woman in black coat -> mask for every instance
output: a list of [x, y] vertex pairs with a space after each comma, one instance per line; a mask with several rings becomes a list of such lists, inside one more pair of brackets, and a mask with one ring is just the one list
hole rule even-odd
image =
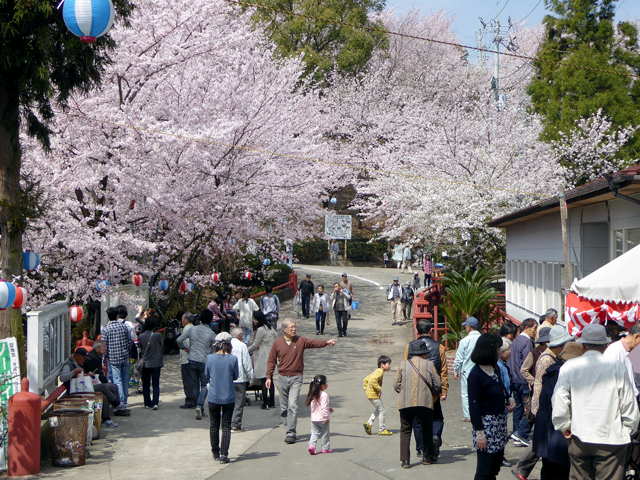
[[480, 336], [470, 358], [476, 365], [471, 371], [468, 378], [468, 396], [474, 446], [477, 448], [477, 465], [474, 480], [495, 480], [500, 470], [504, 456], [504, 449], [508, 441], [507, 412], [513, 411], [515, 403], [503, 384], [501, 375], [497, 365], [499, 356], [498, 351], [502, 344], [502, 340], [497, 334], [487, 333]]
[[535, 418], [535, 425], [533, 439], [533, 452], [542, 459], [541, 480], [568, 480], [570, 471], [570, 461], [568, 451], [568, 442], [559, 431], [555, 430], [552, 421], [552, 397], [558, 378], [561, 366], [567, 361], [581, 355], [582, 347], [574, 342], [569, 342], [565, 346], [557, 362], [549, 367], [542, 378], [542, 385], [539, 402], [539, 408]]

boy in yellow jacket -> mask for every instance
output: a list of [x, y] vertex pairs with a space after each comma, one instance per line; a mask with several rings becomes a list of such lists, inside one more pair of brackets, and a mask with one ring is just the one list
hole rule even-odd
[[387, 356], [379, 356], [377, 363], [378, 368], [364, 379], [363, 386], [367, 397], [374, 406], [375, 410], [371, 415], [368, 421], [364, 423], [365, 432], [370, 436], [372, 433], [372, 427], [375, 420], [379, 415], [379, 435], [392, 435], [392, 432], [386, 431], [385, 420], [386, 412], [383, 404], [381, 400], [381, 395], [383, 376], [384, 372], [390, 371], [391, 365], [391, 359]]

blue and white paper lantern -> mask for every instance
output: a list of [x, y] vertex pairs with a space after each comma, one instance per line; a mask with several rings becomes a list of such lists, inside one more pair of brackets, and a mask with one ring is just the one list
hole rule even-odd
[[237, 240], [235, 238], [231, 238], [230, 241], [230, 242], [232, 245], [236, 245], [237, 244]]
[[263, 262], [263, 263], [265, 266], [269, 266], [270, 264], [270, 259], [265, 259]]
[[4, 280], [0, 280], [0, 310], [5, 310], [13, 305], [16, 297], [16, 293], [15, 286], [9, 282]]
[[23, 257], [24, 269], [28, 271], [32, 271], [36, 270], [40, 263], [40, 258], [38, 254], [32, 250], [28, 250], [23, 253]]
[[169, 282], [166, 280], [160, 280], [160, 282], [158, 284], [159, 288], [163, 291], [165, 291], [169, 289]]
[[107, 280], [100, 280], [97, 284], [97, 290], [101, 292], [104, 291], [110, 286], [110, 282]]
[[86, 43], [95, 43], [97, 38], [106, 34], [110, 29], [113, 23], [115, 14], [114, 7], [111, 0], [64, 0], [63, 9], [63, 19], [68, 29], [74, 34], [80, 37], [81, 42]]
[[330, 200], [332, 204], [336, 204], [337, 203], [337, 199], [334, 197], [332, 198], [330, 199], [332, 200]]

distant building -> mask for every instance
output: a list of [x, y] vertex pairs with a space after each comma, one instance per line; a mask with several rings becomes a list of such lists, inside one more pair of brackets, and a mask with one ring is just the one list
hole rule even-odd
[[[504, 227], [506, 231], [506, 312], [519, 320], [534, 316], [539, 316], [549, 308], [563, 312], [564, 260], [559, 198], [554, 197], [488, 222], [489, 227]], [[571, 278], [582, 278], [634, 247], [640, 244], [640, 163], [613, 174], [613, 185], [617, 193], [637, 200], [638, 204], [629, 199], [616, 198], [607, 179], [601, 178], [565, 193], [568, 209], [568, 226], [571, 269]]]

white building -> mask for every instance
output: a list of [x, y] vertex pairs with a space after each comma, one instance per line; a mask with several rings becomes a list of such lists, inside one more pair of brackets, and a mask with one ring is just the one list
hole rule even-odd
[[[504, 227], [506, 231], [506, 312], [519, 320], [540, 315], [552, 307], [562, 314], [564, 297], [564, 258], [559, 198], [555, 197], [493, 220], [487, 224], [492, 227]], [[607, 179], [601, 178], [565, 193], [568, 210], [568, 227], [571, 268], [571, 278], [582, 278], [628, 250], [640, 244], [640, 163], [613, 175], [613, 191]]]

